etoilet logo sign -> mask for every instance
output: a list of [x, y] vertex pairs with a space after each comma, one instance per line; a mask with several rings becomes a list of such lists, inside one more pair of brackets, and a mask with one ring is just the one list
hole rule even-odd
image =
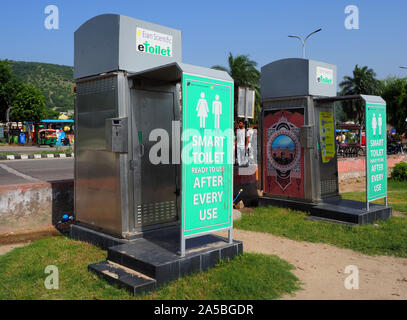
[[316, 82], [318, 83], [333, 84], [333, 70], [331, 69], [320, 67], [316, 67]]
[[150, 54], [158, 55], [163, 56], [172, 57], [172, 43], [173, 37], [170, 35], [164, 34], [149, 30], [138, 27], [136, 37], [136, 47], [138, 52], [144, 52]]

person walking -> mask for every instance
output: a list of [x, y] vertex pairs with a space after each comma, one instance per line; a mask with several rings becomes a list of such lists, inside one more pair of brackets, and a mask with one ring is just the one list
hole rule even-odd
[[256, 164], [257, 162], [257, 154], [256, 149], [257, 151], [257, 127], [253, 127], [255, 128], [250, 128], [248, 131], [248, 146], [247, 144], [248, 152], [248, 158], [249, 164]]

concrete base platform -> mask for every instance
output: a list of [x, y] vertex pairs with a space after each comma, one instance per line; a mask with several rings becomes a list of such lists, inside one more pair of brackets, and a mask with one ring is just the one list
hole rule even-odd
[[392, 217], [392, 208], [393, 207], [370, 203], [369, 211], [366, 210], [366, 203], [362, 202], [337, 198], [326, 200], [323, 202], [315, 204], [283, 199], [264, 197], [259, 197], [259, 206], [267, 206], [271, 205], [281, 207], [286, 207], [291, 209], [309, 212], [314, 219], [320, 218], [321, 220], [335, 222], [350, 224], [366, 224], [375, 222], [377, 220], [383, 220]]
[[193, 273], [199, 271], [204, 271], [215, 266], [222, 259], [233, 259], [236, 255], [243, 254], [243, 244], [239, 240], [229, 244], [226, 239], [212, 234], [186, 240], [186, 253], [184, 257], [179, 256], [180, 240], [180, 227], [168, 229], [164, 232], [160, 231], [147, 233], [143, 237], [132, 240], [118, 239], [87, 228], [83, 226], [73, 225], [71, 231], [73, 238], [95, 243], [98, 242], [100, 247], [107, 246], [108, 255], [107, 260], [89, 265], [88, 269], [109, 281], [127, 289], [134, 294], [151, 290], [165, 283]]

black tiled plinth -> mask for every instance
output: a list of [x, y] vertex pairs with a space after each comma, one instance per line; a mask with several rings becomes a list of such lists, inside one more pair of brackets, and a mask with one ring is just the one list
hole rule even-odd
[[[172, 228], [165, 231], [144, 234], [142, 238], [131, 240], [118, 239], [100, 232], [95, 231], [83, 226], [71, 226], [71, 234], [75, 239], [90, 242], [103, 247], [107, 246], [108, 254], [107, 261], [89, 265], [88, 268], [110, 282], [126, 288], [134, 294], [152, 289], [165, 283], [198, 271], [204, 271], [215, 266], [222, 259], [228, 258], [232, 260], [235, 256], [243, 253], [243, 244], [239, 240], [228, 244], [227, 239], [213, 235], [207, 235], [186, 240], [186, 253], [184, 257], [179, 256], [180, 240], [179, 229]], [[134, 276], [134, 270], [138, 276]]]
[[97, 246], [106, 251], [108, 247], [109, 247], [121, 244], [129, 242], [127, 241], [129, 240], [116, 238], [110, 235], [97, 231], [91, 229], [85, 226], [73, 224], [72, 223], [70, 231], [70, 236], [72, 239], [87, 242]]
[[227, 258], [231, 259], [237, 255], [243, 253], [243, 245], [239, 240], [232, 243], [227, 243], [226, 239], [212, 235], [208, 235], [187, 240], [185, 257], [179, 256], [179, 232], [175, 231], [174, 232], [136, 240], [130, 243], [115, 246], [108, 249], [108, 259], [127, 267], [141, 272], [153, 278], [155, 278], [158, 284], [173, 280], [197, 271], [202, 271], [212, 267], [218, 263], [221, 259]]
[[156, 287], [156, 281], [153, 279], [144, 276], [140, 274], [136, 274], [127, 269], [120, 266], [109, 261], [104, 261], [92, 264], [88, 266], [88, 269], [93, 272], [104, 278], [109, 283], [118, 285], [119, 287], [123, 287], [129, 291], [134, 295], [152, 290]]
[[358, 201], [336, 198], [315, 204], [291, 200], [266, 197], [259, 197], [259, 206], [266, 206], [271, 205], [309, 212], [312, 217], [319, 218], [322, 220], [336, 222], [343, 222], [353, 224], [366, 224], [375, 222], [377, 220], [384, 220], [392, 216], [392, 208], [393, 207], [370, 203], [369, 211], [366, 210], [366, 203]]

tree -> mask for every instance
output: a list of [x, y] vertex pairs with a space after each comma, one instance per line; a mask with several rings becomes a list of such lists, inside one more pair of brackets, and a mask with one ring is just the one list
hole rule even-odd
[[395, 128], [397, 133], [401, 133], [406, 132], [407, 128], [406, 124], [407, 112], [407, 78], [403, 78], [389, 77], [382, 82], [382, 90], [381, 97], [386, 101], [387, 109], [388, 123], [392, 124]]
[[60, 114], [59, 112], [51, 109], [46, 108], [44, 116], [44, 119], [57, 119]]
[[0, 60], [0, 121], [6, 121], [6, 112], [8, 108], [12, 106], [14, 100], [17, 93], [19, 84], [17, 80], [12, 73], [8, 60]]
[[[343, 81], [339, 84], [341, 88], [340, 95], [358, 95], [362, 94], [371, 95], [379, 95], [381, 90], [381, 86], [380, 82], [376, 78], [376, 73], [371, 69], [366, 66], [360, 68], [357, 64], [353, 72], [353, 77], [345, 76]], [[352, 120], [356, 120], [360, 124], [362, 124], [364, 117], [365, 110], [363, 102], [359, 100], [355, 101], [343, 101], [342, 108], [347, 117]]]
[[225, 71], [233, 78], [234, 82], [234, 115], [235, 119], [237, 118], [238, 86], [247, 87], [255, 90], [256, 99], [255, 100], [255, 119], [257, 119], [259, 107], [260, 107], [260, 72], [256, 69], [257, 63], [250, 59], [248, 55], [238, 55], [234, 57], [231, 52], [229, 53], [228, 62], [228, 67], [217, 65], [213, 66], [212, 69], [220, 70]]
[[32, 86], [20, 82], [13, 74], [8, 60], [0, 60], [0, 121], [6, 121], [6, 112], [9, 107], [12, 107], [10, 114], [10, 121], [37, 121], [43, 119], [46, 114], [44, 99], [44, 97], [39, 90]]
[[11, 80], [12, 76], [13, 76], [12, 73], [11, 68], [9, 64], [8, 60], [0, 60], [0, 83], [5, 83]]
[[13, 103], [13, 107], [10, 113], [10, 121], [39, 121], [45, 117], [46, 111], [44, 97], [41, 93], [40, 90], [32, 86], [25, 84], [21, 84], [19, 87], [18, 92]]

